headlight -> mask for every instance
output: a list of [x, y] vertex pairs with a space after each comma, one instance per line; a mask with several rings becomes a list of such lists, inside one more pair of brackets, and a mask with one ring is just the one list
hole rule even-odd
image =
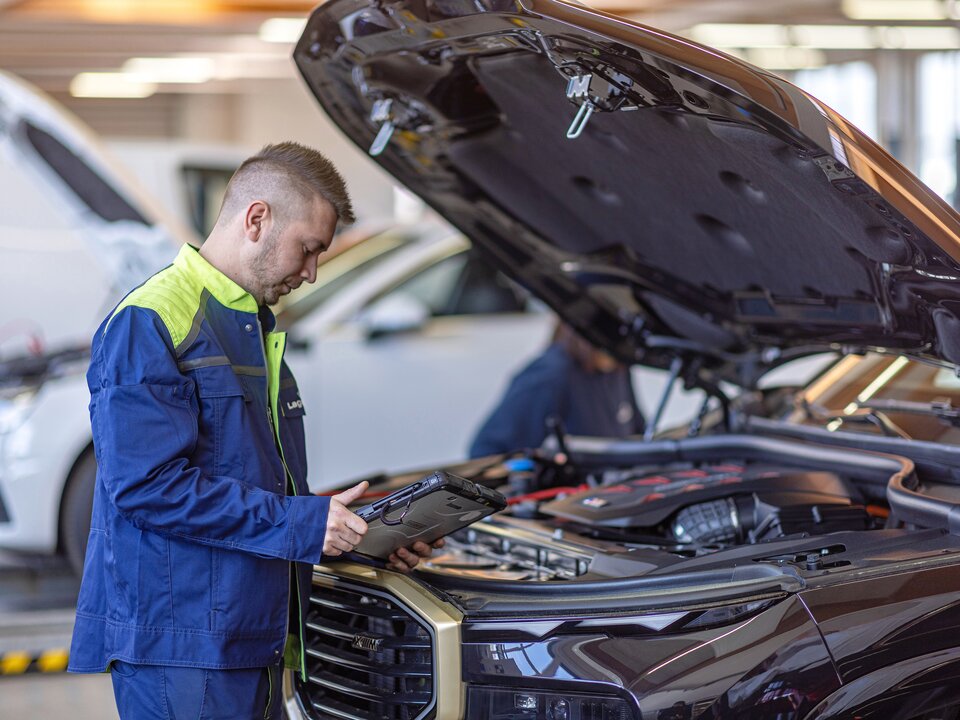
[[36, 394], [36, 389], [31, 389], [20, 392], [12, 397], [0, 398], [0, 436], [9, 434], [21, 426], [32, 410], [34, 406], [33, 400]]
[[467, 720], [633, 720], [637, 717], [633, 705], [622, 698], [611, 695], [598, 695], [538, 689], [513, 689], [470, 686], [467, 695]]

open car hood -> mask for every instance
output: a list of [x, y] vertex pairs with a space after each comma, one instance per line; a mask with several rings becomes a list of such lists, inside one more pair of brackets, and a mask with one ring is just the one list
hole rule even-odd
[[764, 371], [793, 357], [829, 349], [851, 352], [884, 349], [951, 363], [960, 363], [960, 216], [856, 128], [788, 82], [726, 55], [618, 18], [555, 0], [422, 0], [403, 3], [335, 0], [315, 10], [295, 51], [295, 62], [321, 105], [346, 134], [397, 178], [457, 226], [502, 269], [533, 291], [584, 335], [625, 361], [664, 367], [681, 363], [688, 381], [753, 383]]

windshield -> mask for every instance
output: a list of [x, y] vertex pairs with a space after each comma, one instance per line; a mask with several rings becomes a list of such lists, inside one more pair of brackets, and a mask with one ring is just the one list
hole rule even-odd
[[820, 426], [832, 431], [839, 430], [904, 437], [920, 440], [960, 444], [960, 430], [951, 419], [952, 410], [960, 406], [960, 380], [952, 369], [920, 363], [901, 356], [895, 357], [870, 354], [865, 356], [847, 356], [797, 395], [797, 406], [790, 420], [804, 424]]

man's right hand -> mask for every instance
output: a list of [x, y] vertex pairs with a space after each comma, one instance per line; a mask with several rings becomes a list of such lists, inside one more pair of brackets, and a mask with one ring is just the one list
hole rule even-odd
[[352, 551], [358, 544], [367, 530], [367, 523], [346, 507], [365, 493], [369, 485], [368, 481], [363, 481], [351, 488], [331, 497], [328, 513], [327, 522], [322, 551], [324, 556], [338, 556], [345, 552]]

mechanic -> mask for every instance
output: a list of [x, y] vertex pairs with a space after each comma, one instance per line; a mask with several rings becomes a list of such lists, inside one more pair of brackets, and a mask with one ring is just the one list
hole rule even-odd
[[[284, 665], [306, 671], [301, 629], [311, 586], [312, 564], [354, 549], [367, 525], [347, 508], [367, 487], [365, 482], [329, 498], [308, 493], [302, 406], [295, 381], [283, 359], [285, 333], [274, 331], [275, 318], [267, 307], [304, 282], [315, 281], [318, 258], [330, 245], [338, 222], [353, 222], [350, 199], [340, 174], [321, 153], [290, 142], [267, 146], [240, 166], [228, 185], [216, 225], [199, 251], [184, 245], [173, 263], [127, 295], [96, 331], [88, 375], [91, 420], [98, 470], [91, 527], [68, 667], [75, 672], [111, 672], [120, 718], [282, 718], [281, 674]], [[432, 551], [425, 543], [394, 552], [387, 567], [406, 573]]]
[[507, 390], [497, 406], [478, 431], [470, 447], [470, 457], [478, 457], [540, 446], [551, 430], [551, 424], [573, 434], [607, 437], [621, 437], [643, 433], [646, 424], [637, 403], [629, 369], [579, 335], [568, 325], [559, 322], [547, 349], [512, 378]]

